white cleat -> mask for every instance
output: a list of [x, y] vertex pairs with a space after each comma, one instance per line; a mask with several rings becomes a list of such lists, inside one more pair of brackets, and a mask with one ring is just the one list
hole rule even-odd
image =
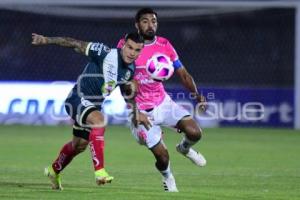
[[179, 143], [176, 147], [176, 150], [183, 155], [191, 160], [194, 164], [198, 166], [203, 167], [205, 166], [207, 162], [203, 155], [200, 152], [196, 152], [194, 149], [190, 148], [189, 147], [189, 151], [186, 153], [182, 151], [179, 145]]
[[163, 177], [163, 185], [165, 192], [178, 192], [178, 190], [176, 186], [175, 177], [174, 179], [173, 175], [171, 175], [167, 178]]

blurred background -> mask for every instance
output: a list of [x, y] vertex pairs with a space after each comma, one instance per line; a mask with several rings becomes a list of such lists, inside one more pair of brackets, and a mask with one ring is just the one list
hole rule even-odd
[[[157, 11], [159, 24], [158, 35], [168, 38], [176, 49], [181, 60], [193, 77], [201, 92], [208, 97], [209, 106], [207, 114], [194, 115], [203, 127], [243, 126], [300, 128], [300, 111], [299, 107], [300, 95], [300, 64], [298, 46], [300, 16], [297, 11], [300, 7], [300, 3], [296, 1], [179, 1], [175, 0], [143, 1], [116, 1], [76, 0], [70, 1], [36, 0], [1, 0], [0, 8], [0, 124], [10, 124], [53, 125], [71, 123], [64, 110], [63, 101], [87, 62], [87, 58], [67, 49], [54, 46], [35, 47], [31, 46], [31, 33], [37, 33], [49, 36], [66, 36], [88, 41], [101, 41], [114, 48], [120, 39], [128, 32], [134, 30], [134, 15], [140, 7], [151, 7]], [[115, 115], [109, 119], [112, 124], [126, 124], [124, 110], [125, 106], [117, 91], [106, 102], [105, 112]], [[167, 90], [174, 100], [184, 105], [191, 102], [189, 95], [175, 76], [164, 83]]]

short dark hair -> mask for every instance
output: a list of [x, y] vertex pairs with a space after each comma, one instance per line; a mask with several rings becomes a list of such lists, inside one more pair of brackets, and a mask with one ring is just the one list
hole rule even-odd
[[126, 34], [125, 39], [126, 42], [129, 38], [130, 39], [135, 42], [138, 43], [144, 43], [144, 39], [143, 36], [142, 36], [137, 32], [133, 32]]
[[157, 14], [153, 9], [149, 8], [140, 8], [142, 9], [138, 10], [135, 17], [135, 21], [138, 22], [139, 22], [142, 16], [142, 15], [147, 14], [154, 14], [157, 18]]

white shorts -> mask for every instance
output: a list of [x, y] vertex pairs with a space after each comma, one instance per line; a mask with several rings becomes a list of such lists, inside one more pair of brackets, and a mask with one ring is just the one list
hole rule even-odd
[[147, 114], [147, 115], [149, 119], [152, 124], [152, 126], [149, 131], [142, 125], [138, 125], [138, 127], [134, 127], [133, 123], [131, 123], [131, 131], [134, 137], [136, 138], [137, 142], [148, 147], [149, 148], [151, 148], [157, 144], [158, 144], [161, 139], [162, 135], [161, 125], [171, 127], [175, 127], [180, 120], [186, 116], [190, 116], [190, 113], [182, 107], [177, 104], [171, 99], [169, 95], [166, 95], [166, 96], [161, 104], [157, 106], [151, 111], [150, 112], [142, 111], [143, 113]]

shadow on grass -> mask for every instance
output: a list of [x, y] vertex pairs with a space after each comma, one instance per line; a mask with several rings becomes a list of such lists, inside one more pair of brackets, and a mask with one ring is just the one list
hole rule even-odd
[[0, 187], [17, 187], [21, 188], [26, 187], [49, 187], [50, 184], [48, 183], [28, 183], [12, 182], [0, 181]]
[[[4, 181], [0, 181], [0, 188], [3, 189], [6, 187], [7, 188], [12, 188], [29, 189], [33, 189], [43, 191], [60, 191], [51, 189], [51, 184], [46, 182], [38, 183], [40, 182], [14, 182]], [[63, 184], [64, 188], [68, 190], [85, 189], [92, 189], [94, 188], [88, 185], [84, 185], [74, 184], [76, 185], [70, 184]]]

